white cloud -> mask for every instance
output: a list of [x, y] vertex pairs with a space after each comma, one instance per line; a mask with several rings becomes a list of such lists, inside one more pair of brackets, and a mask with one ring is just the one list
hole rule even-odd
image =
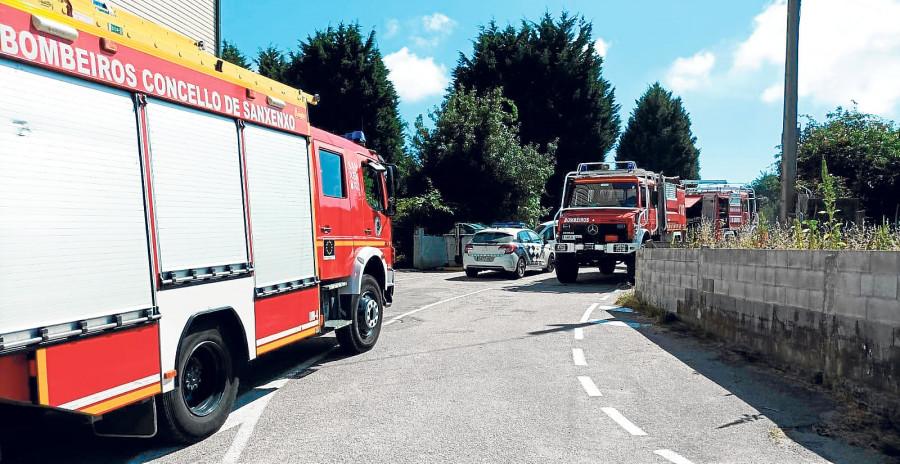
[[689, 58], [678, 57], [670, 67], [667, 78], [667, 85], [676, 92], [682, 92], [697, 88], [710, 82], [710, 74], [716, 60], [714, 54], [710, 52], [700, 52]]
[[419, 58], [406, 47], [383, 58], [384, 62], [389, 71], [389, 78], [393, 83], [401, 99], [410, 102], [415, 102], [428, 97], [440, 95], [444, 92], [450, 80], [445, 66], [435, 64], [432, 57]]
[[432, 33], [438, 33], [442, 35], [449, 35], [457, 23], [457, 22], [441, 13], [433, 13], [435, 14], [423, 16], [422, 21], [425, 31]]
[[386, 23], [386, 29], [384, 34], [382, 38], [387, 39], [391, 38], [397, 35], [399, 31], [399, 20], [391, 18]]
[[784, 85], [779, 83], [773, 85], [768, 88], [762, 93], [761, 98], [764, 102], [768, 103], [772, 103], [782, 101], [784, 94]]
[[594, 47], [596, 51], [600, 56], [605, 58], [609, 48], [611, 44], [605, 41], [601, 38], [597, 38], [594, 43]]
[[[846, 105], [855, 99], [861, 111], [883, 114], [895, 111], [900, 103], [900, 85], [895, 84], [900, 68], [900, 0], [818, 0], [802, 3], [799, 48], [799, 93], [801, 98], [811, 98], [815, 103], [831, 105]], [[754, 19], [753, 34], [738, 46], [734, 54], [733, 75], [752, 76], [765, 72], [769, 79], [779, 79], [772, 70], [777, 68], [782, 75], [785, 56], [786, 0], [776, 0]], [[764, 101], [777, 101], [776, 90], [771, 86], [761, 95]]]

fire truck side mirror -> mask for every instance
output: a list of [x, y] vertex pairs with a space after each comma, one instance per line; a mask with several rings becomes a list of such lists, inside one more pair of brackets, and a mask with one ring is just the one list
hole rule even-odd
[[385, 211], [385, 215], [389, 216], [394, 216], [396, 213], [396, 181], [397, 169], [396, 165], [389, 164], [385, 173], [385, 177], [387, 190], [387, 203]]

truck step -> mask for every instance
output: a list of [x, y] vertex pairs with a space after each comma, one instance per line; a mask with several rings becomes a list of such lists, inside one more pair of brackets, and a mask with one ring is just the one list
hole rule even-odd
[[327, 328], [337, 329], [345, 327], [351, 325], [351, 320], [329, 320], [324, 323], [324, 327]]

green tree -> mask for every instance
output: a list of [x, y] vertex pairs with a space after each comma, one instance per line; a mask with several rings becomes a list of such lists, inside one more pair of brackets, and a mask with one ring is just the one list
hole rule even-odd
[[894, 220], [900, 198], [900, 132], [893, 121], [888, 121], [874, 115], [861, 113], [855, 109], [848, 110], [838, 107], [835, 111], [828, 114], [826, 122], [820, 123], [811, 119], [801, 133], [798, 154], [798, 176], [801, 184], [816, 191], [821, 183], [821, 168], [823, 159], [827, 163], [828, 171], [842, 180], [843, 186], [849, 191], [841, 194], [859, 198], [861, 208], [865, 209], [866, 215], [880, 223], [882, 216]]
[[259, 74], [280, 82], [285, 82], [285, 72], [288, 65], [287, 58], [278, 48], [273, 45], [269, 45], [266, 49], [259, 49], [257, 58], [253, 60], [257, 67]]
[[329, 26], [326, 30], [317, 32], [300, 43], [299, 51], [290, 53], [290, 61], [284, 75], [285, 83], [302, 89], [307, 92], [320, 95], [321, 104], [310, 108], [310, 120], [313, 125], [337, 134], [341, 134], [363, 129], [369, 142], [368, 146], [389, 161], [394, 163], [404, 156], [404, 143], [403, 132], [405, 125], [399, 116], [398, 105], [399, 99], [393, 85], [388, 79], [388, 72], [376, 43], [374, 30], [365, 37], [361, 34], [359, 23], [348, 25], [342, 23], [336, 28]]
[[461, 86], [482, 93], [501, 88], [504, 96], [514, 102], [519, 111], [520, 133], [523, 143], [536, 145], [538, 149], [548, 151], [551, 146], [558, 145], [555, 155], [556, 165], [547, 184], [543, 205], [558, 208], [564, 174], [575, 169], [579, 162], [602, 161], [618, 137], [621, 121], [618, 115], [619, 106], [614, 101], [614, 89], [602, 75], [603, 58], [595, 51], [592, 35], [592, 23], [579, 16], [564, 11], [557, 21], [547, 12], [538, 22], [523, 20], [518, 29], [510, 25], [502, 29], [493, 21], [483, 28], [475, 41], [472, 57], [461, 55], [454, 73], [454, 88]]
[[756, 194], [758, 209], [760, 213], [767, 221], [771, 222], [778, 219], [780, 203], [780, 175], [775, 170], [762, 171], [758, 177], [749, 183], [749, 187], [753, 188]]
[[451, 92], [438, 110], [431, 114], [435, 128], [430, 130], [426, 127], [421, 116], [417, 121], [413, 145], [422, 164], [423, 172], [457, 213], [458, 219], [485, 222], [504, 220], [519, 220], [530, 224], [537, 222], [546, 211], [540, 204], [540, 193], [553, 169], [553, 151], [557, 148], [551, 142], [544, 152], [533, 145], [523, 144], [518, 136], [517, 107], [512, 101], [503, 97], [499, 89], [481, 94], [460, 89]]
[[623, 133], [617, 149], [616, 160], [621, 161], [629, 160], [637, 162], [638, 166], [671, 176], [680, 176], [684, 179], [699, 179], [699, 149], [695, 146], [697, 139], [692, 135], [690, 118], [683, 106], [681, 97], [675, 97], [657, 82], [650, 86], [646, 92], [639, 98]]
[[247, 58], [237, 47], [234, 43], [224, 40], [221, 51], [220, 58], [223, 60], [244, 68], [249, 68], [250, 64]]

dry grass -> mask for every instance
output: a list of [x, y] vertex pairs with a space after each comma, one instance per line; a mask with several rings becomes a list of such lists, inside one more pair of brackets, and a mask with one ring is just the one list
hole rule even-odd
[[616, 304], [620, 306], [629, 308], [651, 318], [657, 323], [663, 325], [667, 325], [673, 323], [678, 319], [676, 315], [662, 308], [640, 298], [632, 290], [623, 293], [616, 299]]
[[711, 222], [703, 221], [700, 226], [690, 232], [686, 240], [681, 246], [692, 248], [706, 247], [713, 248], [770, 249], [786, 249], [797, 250], [804, 249], [819, 250], [823, 249], [842, 250], [875, 250], [900, 251], [900, 229], [891, 227], [886, 224], [878, 225], [869, 224], [857, 225], [853, 224], [849, 225], [837, 224], [830, 231], [828, 225], [814, 221], [795, 222], [791, 225], [775, 224], [763, 224], [759, 226], [742, 230], [736, 236], [723, 239], [717, 236]]

